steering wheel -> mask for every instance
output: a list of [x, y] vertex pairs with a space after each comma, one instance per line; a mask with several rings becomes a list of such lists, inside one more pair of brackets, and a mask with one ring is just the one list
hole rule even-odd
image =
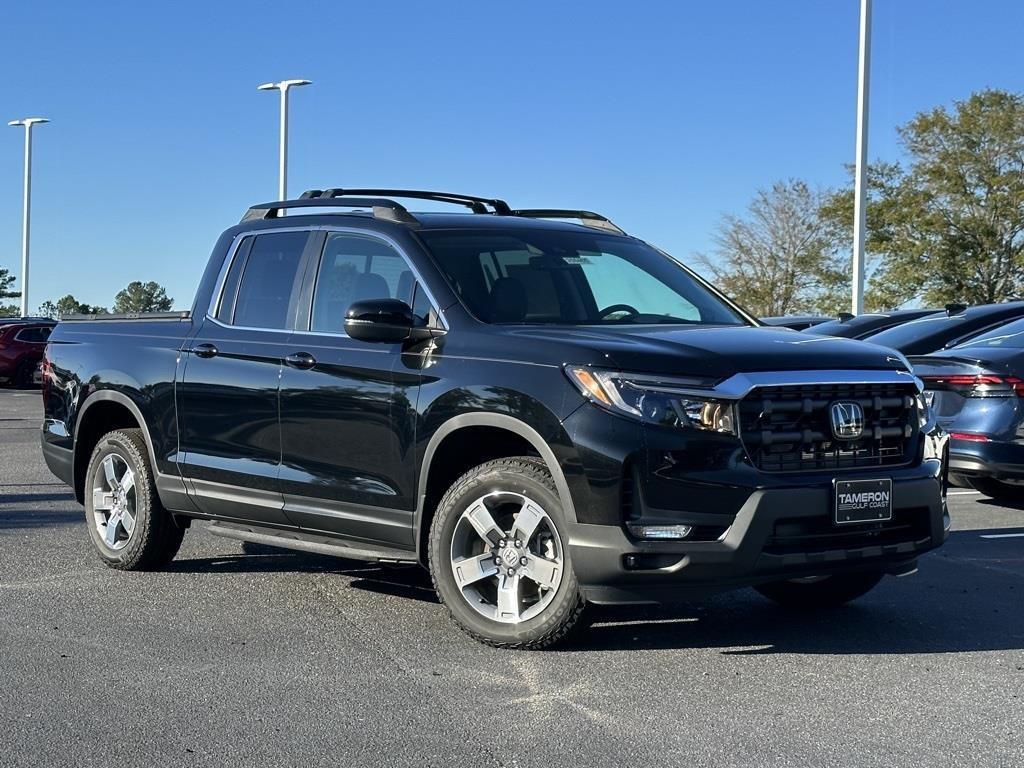
[[603, 319], [612, 314], [618, 312], [625, 312], [632, 316], [639, 315], [640, 311], [628, 304], [620, 303], [611, 305], [599, 311], [599, 318]]

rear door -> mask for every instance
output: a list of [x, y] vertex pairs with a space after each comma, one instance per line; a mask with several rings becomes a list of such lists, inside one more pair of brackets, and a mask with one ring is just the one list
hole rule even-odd
[[238, 241], [202, 327], [190, 341], [177, 395], [180, 420], [180, 468], [190, 485], [199, 509], [208, 514], [275, 524], [288, 524], [278, 483], [281, 458], [278, 400], [279, 379], [299, 304], [299, 296], [308, 259], [309, 230], [277, 230], [245, 236]]
[[310, 280], [311, 307], [308, 320], [291, 339], [288, 361], [282, 370], [280, 405], [282, 450], [281, 486], [289, 517], [305, 528], [344, 535], [348, 537], [408, 546], [413, 545], [412, 524], [415, 501], [415, 463], [412, 459], [419, 374], [397, 375], [403, 349], [401, 344], [368, 343], [349, 338], [342, 327], [346, 309], [356, 300], [394, 297], [412, 304], [416, 281], [411, 266], [396, 245], [369, 233], [328, 231], [318, 268]]

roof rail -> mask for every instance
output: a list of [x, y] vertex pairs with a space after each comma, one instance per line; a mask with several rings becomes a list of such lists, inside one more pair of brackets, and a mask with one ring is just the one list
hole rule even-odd
[[577, 219], [584, 225], [604, 230], [618, 234], [627, 234], [623, 230], [606, 217], [591, 211], [562, 209], [520, 209], [511, 211], [512, 215], [531, 218]]
[[406, 224], [419, 224], [413, 215], [402, 205], [394, 201], [382, 198], [363, 197], [340, 199], [307, 197], [305, 192], [301, 199], [264, 203], [252, 206], [241, 219], [242, 223], [251, 221], [277, 218], [282, 210], [300, 208], [335, 207], [358, 208], [371, 208], [375, 217]]

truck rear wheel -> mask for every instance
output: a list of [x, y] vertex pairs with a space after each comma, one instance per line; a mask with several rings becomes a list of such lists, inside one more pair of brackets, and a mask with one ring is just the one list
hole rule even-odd
[[104, 563], [110, 567], [123, 570], [151, 570], [165, 566], [173, 559], [182, 542], [184, 531], [159, 501], [144, 439], [140, 429], [122, 429], [105, 434], [95, 446], [86, 473], [84, 496], [87, 525], [91, 539]]
[[16, 370], [12, 383], [17, 389], [27, 389], [33, 387], [33, 376], [35, 368], [35, 364], [28, 361], [22, 361]]
[[493, 460], [471, 470], [458, 479], [441, 500], [431, 527], [429, 565], [435, 589], [455, 622], [470, 636], [488, 645], [504, 648], [541, 649], [563, 640], [581, 621], [585, 604], [571, 566], [560, 501], [551, 476], [544, 464], [531, 456]]
[[879, 583], [884, 574], [878, 570], [858, 573], [840, 574], [804, 579], [796, 579], [769, 583], [756, 586], [756, 591], [782, 605], [795, 610], [817, 610], [835, 607], [853, 600], [867, 593]]

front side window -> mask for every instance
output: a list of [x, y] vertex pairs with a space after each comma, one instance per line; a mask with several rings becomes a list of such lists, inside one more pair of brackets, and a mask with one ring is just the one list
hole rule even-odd
[[637, 240], [583, 232], [538, 229], [521, 231], [427, 231], [420, 234], [451, 286], [477, 318], [490, 323], [586, 325], [671, 324], [678, 325], [748, 325], [742, 315], [669, 258]]
[[395, 298], [409, 303], [413, 300], [414, 276], [403, 256], [386, 243], [373, 237], [342, 233], [328, 234], [323, 251], [314, 291], [310, 330], [343, 334], [345, 313], [355, 301], [388, 298]]
[[231, 321], [234, 325], [257, 328], [280, 329], [289, 329], [297, 301], [301, 279], [299, 270], [308, 234], [300, 231], [261, 234], [255, 237], [241, 270]]

